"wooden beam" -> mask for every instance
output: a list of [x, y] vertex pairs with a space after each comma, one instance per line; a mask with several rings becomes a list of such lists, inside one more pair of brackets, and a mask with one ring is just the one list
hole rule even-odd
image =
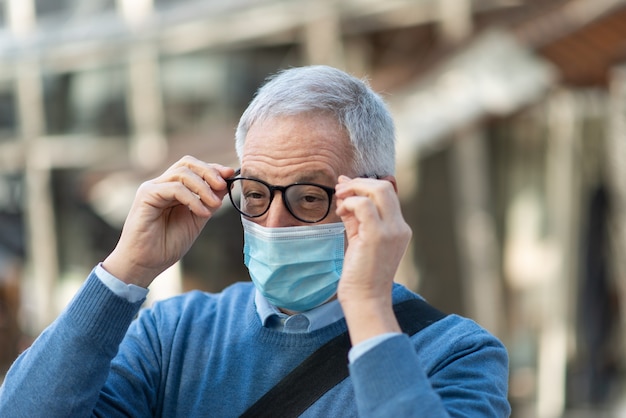
[[572, 332], [572, 309], [578, 275], [580, 212], [580, 180], [575, 158], [579, 118], [576, 97], [572, 92], [560, 91], [552, 96], [548, 103], [548, 130], [546, 164], [546, 199], [548, 234], [555, 243], [558, 250], [558, 262], [553, 275], [542, 282], [540, 290], [540, 322], [538, 349], [537, 418], [554, 418], [562, 416], [565, 408], [566, 378], [569, 336]]
[[[66, 136], [48, 136], [40, 137], [32, 141], [29, 147], [30, 158], [37, 161], [40, 168], [57, 169], [65, 169], [69, 168], [78, 169], [92, 168], [98, 165], [106, 167], [107, 162], [115, 160], [117, 166], [124, 166], [129, 164], [128, 156], [128, 139], [115, 137], [76, 136], [68, 135]], [[15, 173], [25, 170], [27, 149], [26, 144], [21, 139], [0, 143], [0, 173]]]
[[136, 44], [130, 51], [128, 64], [129, 82], [127, 98], [132, 131], [132, 136], [130, 150], [130, 158], [140, 167], [151, 169], [158, 167], [167, 156], [168, 146], [164, 131], [163, 101], [161, 91], [159, 76], [159, 54], [153, 43]]
[[304, 23], [302, 31], [303, 35], [304, 64], [321, 64], [333, 66], [345, 69], [344, 51], [339, 14], [337, 11], [337, 3], [333, 0], [319, 0], [315, 5], [309, 3], [306, 14], [309, 19]]
[[499, 254], [496, 234], [495, 223], [489, 201], [491, 193], [489, 183], [489, 159], [484, 137], [477, 127], [473, 126], [458, 133], [452, 144], [451, 153], [451, 163], [455, 209], [455, 224], [461, 267], [463, 275], [461, 284], [463, 292], [465, 309], [468, 315], [497, 336], [503, 337], [505, 314], [499, 264]]
[[[610, 96], [608, 126], [606, 139], [607, 179], [609, 190], [611, 206], [611, 215], [609, 232], [610, 236], [610, 268], [615, 279], [621, 295], [621, 300], [626, 300], [626, 260], [624, 256], [626, 252], [626, 62], [610, 71]], [[622, 335], [626, 335], [626, 315], [622, 314], [621, 323]]]
[[32, 322], [24, 324], [28, 331], [36, 334], [45, 328], [56, 316], [54, 301], [54, 291], [58, 273], [57, 244], [55, 230], [54, 210], [50, 179], [51, 175], [46, 156], [35, 151], [36, 140], [45, 132], [43, 101], [40, 69], [37, 61], [23, 61], [16, 66], [16, 88], [18, 107], [18, 117], [21, 141], [25, 150], [25, 173], [27, 240], [27, 284], [25, 294], [25, 306]]
[[438, 0], [439, 24], [439, 30], [440, 36], [444, 43], [448, 45], [454, 45], [458, 44], [470, 36], [473, 30], [473, 12], [470, 0]]

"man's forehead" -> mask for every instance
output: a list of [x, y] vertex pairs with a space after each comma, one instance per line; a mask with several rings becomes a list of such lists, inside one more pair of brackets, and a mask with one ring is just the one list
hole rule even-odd
[[242, 167], [240, 175], [243, 177], [253, 178], [263, 180], [269, 177], [281, 176], [279, 177], [288, 177], [295, 182], [312, 182], [334, 178], [334, 175], [321, 169], [317, 170], [289, 170], [288, 168], [280, 167], [266, 167], [265, 169], [261, 170], [255, 167]]
[[282, 181], [314, 181], [334, 179], [340, 174], [344, 174], [350, 167], [354, 155], [347, 131], [330, 115], [318, 114], [301, 114], [290, 116], [279, 116], [256, 122], [248, 132], [242, 150], [241, 161], [242, 175], [250, 176], [255, 175], [262, 179]]

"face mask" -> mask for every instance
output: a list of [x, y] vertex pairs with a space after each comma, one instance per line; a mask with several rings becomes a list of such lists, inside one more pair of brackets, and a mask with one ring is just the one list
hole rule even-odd
[[244, 233], [244, 261], [249, 270], [253, 282], [264, 297], [277, 307], [299, 312], [307, 311], [324, 303], [335, 294], [342, 269], [344, 254], [344, 223], [274, 228], [267, 228], [242, 218]]

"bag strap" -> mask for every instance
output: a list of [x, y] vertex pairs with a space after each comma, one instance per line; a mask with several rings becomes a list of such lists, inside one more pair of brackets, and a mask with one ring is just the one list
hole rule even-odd
[[[297, 417], [333, 387], [348, 377], [349, 373], [347, 363], [348, 353], [351, 347], [348, 332], [344, 332], [322, 346], [307, 358], [242, 414], [239, 418], [266, 417]], [[394, 311], [398, 321], [404, 333], [412, 335], [447, 316], [421, 299], [411, 299], [394, 305]]]

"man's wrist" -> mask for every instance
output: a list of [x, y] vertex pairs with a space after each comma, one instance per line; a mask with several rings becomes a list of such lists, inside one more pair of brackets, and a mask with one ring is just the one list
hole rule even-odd
[[356, 345], [351, 348], [348, 354], [349, 363], [353, 363], [359, 358], [370, 350], [387, 340], [393, 337], [397, 336], [402, 334], [395, 332], [390, 332], [375, 336], [363, 341]]
[[132, 284], [127, 284], [106, 270], [100, 262], [95, 269], [96, 276], [114, 293], [132, 303], [138, 302], [146, 297], [149, 291], [148, 289]]
[[353, 346], [369, 339], [383, 334], [392, 333], [400, 333], [402, 332], [395, 316], [391, 302], [386, 303], [385, 301], [361, 301], [357, 303], [352, 301], [342, 303], [342, 307], [348, 328], [351, 341]]
[[102, 263], [102, 267], [108, 272], [119, 280], [127, 284], [135, 285], [140, 287], [147, 288], [158, 274], [159, 273], [153, 273], [144, 268], [133, 266], [129, 262], [124, 262], [126, 257], [116, 257], [116, 254], [114, 250]]

